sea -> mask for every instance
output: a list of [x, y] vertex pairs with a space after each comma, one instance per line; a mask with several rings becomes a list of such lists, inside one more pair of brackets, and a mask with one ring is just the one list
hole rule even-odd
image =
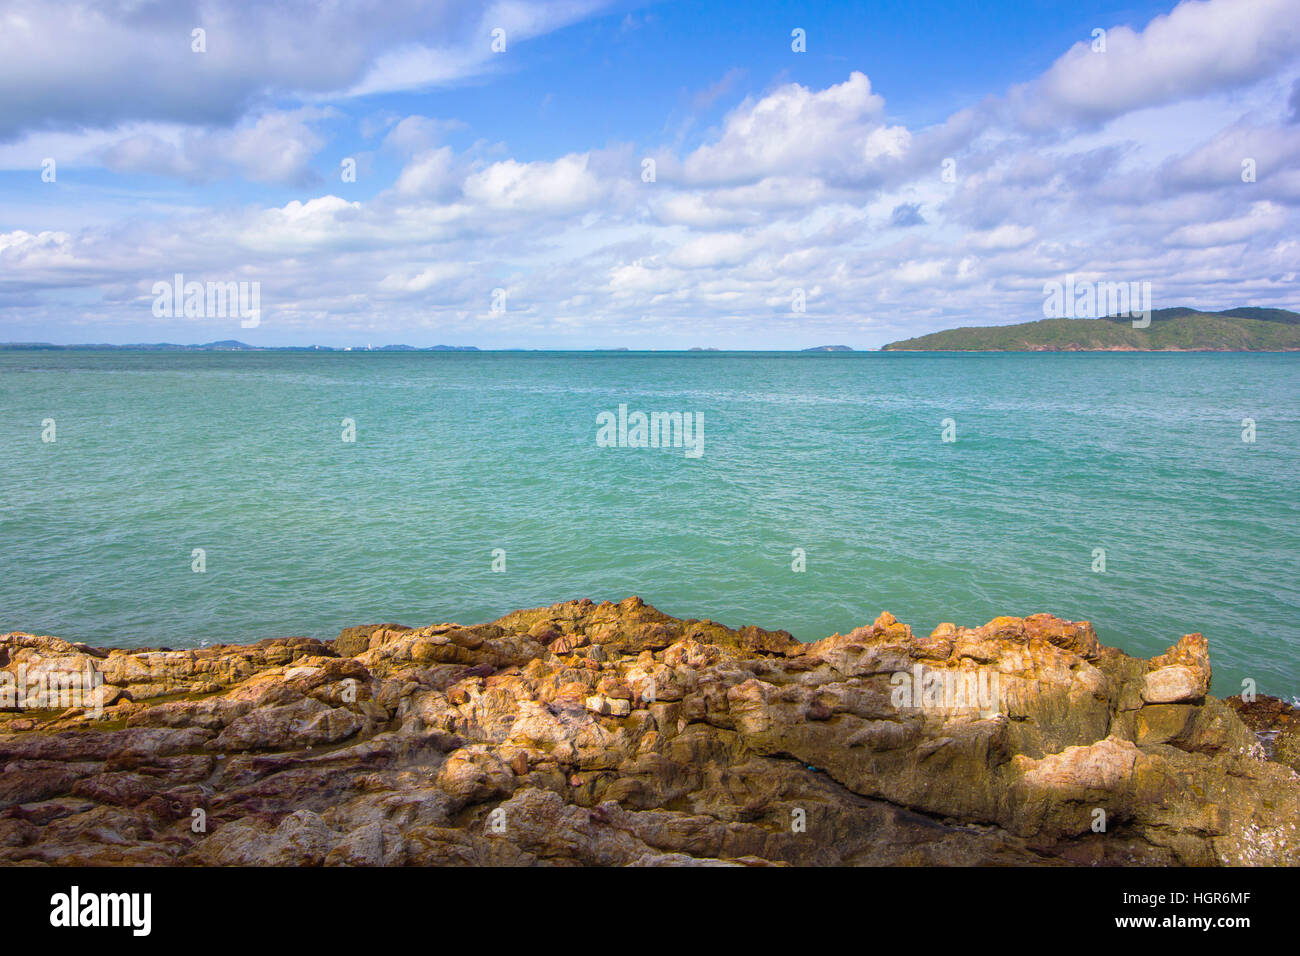
[[192, 647], [294, 635], [330, 638], [350, 624], [486, 622], [510, 611], [584, 597], [615, 601], [634, 594], [671, 615], [784, 629], [807, 641], [869, 623], [886, 609], [924, 635], [942, 621], [975, 626], [998, 616], [1044, 612], [1093, 623], [1103, 642], [1142, 656], [1156, 655], [1190, 631], [1209, 637], [1216, 695], [1252, 689], [1293, 699], [1300, 682], [1300, 354], [1182, 353], [344, 352], [183, 351], [0, 351], [0, 631], [25, 630], [103, 646]]

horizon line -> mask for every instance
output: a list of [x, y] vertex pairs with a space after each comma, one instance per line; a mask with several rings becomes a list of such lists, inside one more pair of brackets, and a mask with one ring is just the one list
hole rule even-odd
[[879, 347], [853, 347], [845, 345], [779, 348], [731, 348], [709, 347], [656, 348], [626, 346], [574, 348], [552, 346], [536, 347], [512, 346], [493, 347], [469, 346], [410, 346], [403, 343], [393, 343], [381, 346], [277, 345], [224, 344], [227, 339], [204, 343], [74, 343], [68, 344], [44, 342], [0, 342], [0, 351], [84, 350], [135, 350], [252, 351], [390, 352], [394, 353], [415, 352], [463, 353], [486, 352], [579, 352], [584, 353], [661, 352], [700, 353], [754, 352], [855, 352], [882, 351]]

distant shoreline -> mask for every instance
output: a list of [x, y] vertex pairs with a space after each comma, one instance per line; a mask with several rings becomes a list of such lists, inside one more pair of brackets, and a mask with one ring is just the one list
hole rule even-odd
[[1111, 352], [1279, 352], [1300, 351], [1300, 314], [1286, 309], [1245, 306], [1210, 313], [1186, 306], [1152, 310], [1141, 315], [1111, 315], [1099, 318], [1056, 317], [1008, 325], [968, 326], [927, 334], [883, 345], [881, 351], [1006, 352], [1065, 351]]
[[1300, 347], [1290, 347], [1274, 349], [1185, 348], [1095, 348], [1041, 347], [1018, 349], [961, 349], [911, 348], [891, 347], [880, 351], [887, 354], [1039, 354], [1047, 353], [1136, 354], [1280, 354], [1300, 352]]
[[169, 343], [116, 345], [104, 344], [0, 343], [0, 352], [47, 352], [76, 351], [99, 352], [202, 353], [271, 352], [314, 353], [374, 353], [397, 354], [428, 353], [525, 353], [634, 354], [666, 353], [671, 354], [712, 355], [734, 353], [821, 354], [865, 354], [878, 349], [855, 349], [845, 346], [784, 349], [728, 349], [695, 347], [675, 349], [595, 348], [524, 348], [520, 347], [482, 348], [474, 346], [449, 346], [417, 347], [397, 345], [368, 348], [364, 347], [310, 346], [257, 346], [245, 344], [218, 343], [183, 345]]

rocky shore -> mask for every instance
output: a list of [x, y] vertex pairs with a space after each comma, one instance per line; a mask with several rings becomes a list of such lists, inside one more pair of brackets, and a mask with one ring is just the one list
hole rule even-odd
[[869, 626], [804, 645], [783, 632], [672, 618], [632, 597], [617, 604], [578, 601], [510, 614], [490, 624], [351, 627], [330, 643], [300, 637], [189, 650], [103, 650], [24, 632], [0, 636], [0, 667], [10, 678], [90, 672], [103, 683], [80, 708], [0, 710], [0, 862], [29, 864], [342, 865], [985, 864], [1300, 864], [1300, 716], [1281, 701], [1224, 702], [1209, 695], [1210, 663], [1206, 639], [1191, 633], [1150, 661], [1101, 645], [1090, 624], [1042, 615], [998, 618], [977, 629], [945, 625], [922, 637], [886, 613]]

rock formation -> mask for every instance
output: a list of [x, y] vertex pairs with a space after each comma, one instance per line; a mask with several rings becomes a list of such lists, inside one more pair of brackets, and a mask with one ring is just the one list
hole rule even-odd
[[[332, 643], [298, 637], [187, 650], [104, 650], [21, 632], [0, 637], [0, 667], [11, 676], [94, 671], [104, 682], [79, 709], [0, 711], [0, 862], [43, 864], [505, 864], [1300, 864], [1300, 790], [1292, 715], [1264, 744], [1230, 705], [1211, 696], [1207, 642], [1193, 633], [1149, 661], [1100, 645], [1091, 625], [1043, 615], [998, 618], [977, 629], [946, 624], [921, 638], [886, 612], [872, 625], [805, 645], [784, 632], [672, 618], [631, 597], [617, 604], [578, 601], [510, 614], [491, 624], [351, 627]], [[1277, 726], [1282, 709], [1236, 703], [1258, 730]]]

